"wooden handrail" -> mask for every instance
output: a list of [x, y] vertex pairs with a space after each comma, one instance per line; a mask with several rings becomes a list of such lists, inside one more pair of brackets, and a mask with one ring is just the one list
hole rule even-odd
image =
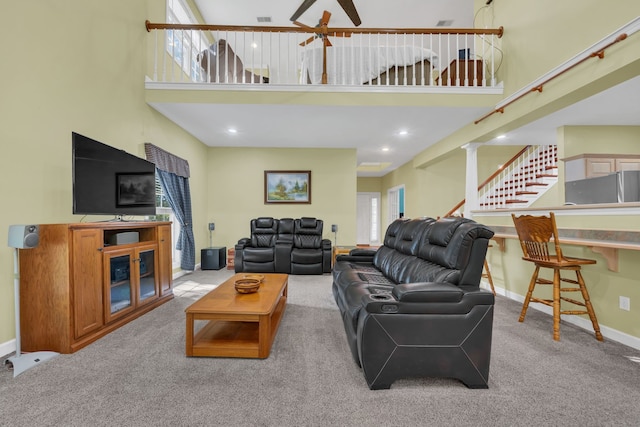
[[[523, 154], [532, 146], [527, 145], [504, 164], [499, 168], [482, 183], [478, 186], [477, 191], [479, 191], [483, 188], [496, 177], [506, 168], [512, 164]], [[465, 204], [466, 198], [457, 204], [444, 215], [444, 217], [450, 216], [463, 205]]]
[[[455, 34], [480, 35], [496, 35], [500, 38], [504, 34], [503, 26], [496, 29], [474, 29], [452, 28], [428, 28], [424, 29], [414, 28], [402, 28], [398, 29], [382, 28], [327, 28], [326, 30], [328, 35], [344, 34], [380, 33], [385, 34]], [[147, 31], [158, 29], [193, 30], [218, 31], [234, 31], [277, 32], [324, 33], [320, 28], [310, 27], [257, 26], [245, 26], [223, 25], [199, 24], [181, 24], [153, 23], [146, 19], [145, 26]]]
[[597, 57], [601, 60], [604, 56], [604, 51], [611, 46], [627, 38], [627, 33], [622, 33], [615, 40], [598, 50], [583, 58], [570, 66], [551, 76], [538, 85], [525, 92], [498, 108], [497, 108], [473, 122], [477, 124], [496, 113], [504, 113], [505, 108], [527, 95], [533, 92], [543, 92], [543, 86], [558, 77], [577, 66], [578, 65], [591, 58]]

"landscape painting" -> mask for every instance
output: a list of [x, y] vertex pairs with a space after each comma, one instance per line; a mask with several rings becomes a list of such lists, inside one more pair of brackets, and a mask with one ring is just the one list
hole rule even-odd
[[118, 207], [133, 206], [155, 206], [155, 173], [116, 173], [117, 184], [117, 197], [116, 204]]
[[278, 203], [302, 203], [311, 204], [311, 171], [264, 171], [264, 194], [265, 204]]

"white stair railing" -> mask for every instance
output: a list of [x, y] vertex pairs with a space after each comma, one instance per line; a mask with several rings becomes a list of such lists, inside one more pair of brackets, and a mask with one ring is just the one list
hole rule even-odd
[[515, 161], [503, 168], [499, 174], [480, 190], [478, 201], [480, 210], [503, 209], [514, 205], [523, 206], [529, 206], [537, 198], [532, 196], [541, 195], [554, 181], [554, 171], [557, 166], [557, 147], [546, 145], [528, 147]]

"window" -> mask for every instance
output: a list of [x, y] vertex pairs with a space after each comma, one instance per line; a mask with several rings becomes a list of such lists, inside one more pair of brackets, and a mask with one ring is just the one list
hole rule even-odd
[[[187, 75], [194, 81], [203, 81], [203, 75], [197, 60], [198, 53], [202, 51], [208, 47], [210, 43], [201, 31], [189, 30], [167, 30], [166, 49], [169, 54]], [[197, 22], [193, 14], [187, 5], [181, 0], [167, 0], [167, 22], [173, 24], [196, 24]]]
[[155, 190], [156, 192], [156, 214], [155, 219], [161, 221], [172, 221], [172, 246], [173, 244], [172, 260], [173, 268], [180, 267], [181, 251], [175, 248], [177, 239], [180, 231], [180, 227], [170, 206], [165, 193], [156, 174]]

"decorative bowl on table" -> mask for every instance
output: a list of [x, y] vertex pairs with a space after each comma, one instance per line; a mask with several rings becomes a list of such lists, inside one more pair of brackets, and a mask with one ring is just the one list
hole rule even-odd
[[242, 278], [235, 281], [235, 289], [238, 293], [245, 294], [257, 292], [260, 286], [260, 281], [256, 279], [246, 278]]
[[247, 279], [258, 280], [259, 283], [262, 283], [264, 279], [265, 276], [261, 274], [243, 274], [242, 279]]

